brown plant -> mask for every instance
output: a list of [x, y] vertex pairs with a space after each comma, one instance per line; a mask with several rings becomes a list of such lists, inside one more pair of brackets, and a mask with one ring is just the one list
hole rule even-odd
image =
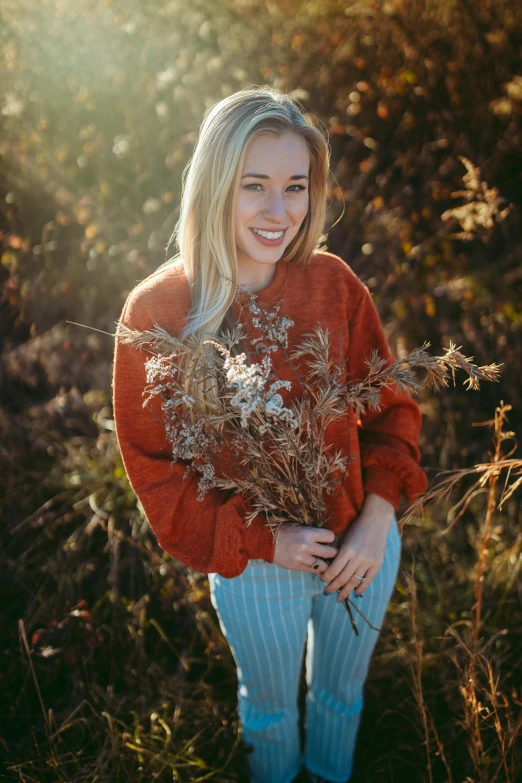
[[[390, 364], [374, 350], [367, 361], [368, 375], [358, 382], [342, 382], [342, 366], [331, 357], [329, 333], [319, 325], [309, 334], [286, 357], [301, 388], [302, 396], [286, 406], [278, 390], [291, 388], [292, 382], [276, 379], [271, 366], [270, 353], [287, 347], [286, 331], [293, 322], [280, 317], [278, 331], [273, 328], [274, 319], [259, 306], [255, 294], [248, 294], [250, 311], [268, 346], [268, 352], [259, 363], [249, 363], [245, 353], [232, 357], [232, 349], [244, 336], [241, 327], [207, 339], [195, 338], [185, 341], [171, 335], [156, 324], [153, 329], [141, 332], [119, 324], [118, 340], [149, 350], [145, 407], [156, 395], [162, 398], [161, 406], [167, 437], [173, 448], [173, 458], [188, 461], [187, 472], [194, 471], [200, 474], [199, 497], [212, 487], [247, 493], [253, 506], [245, 521], [247, 526], [258, 513], [265, 513], [270, 527], [274, 533], [283, 521], [322, 527], [328, 521], [326, 496], [333, 495], [348, 471], [349, 455], [331, 449], [325, 441], [326, 428], [334, 421], [348, 416], [352, 409], [358, 418], [366, 409], [380, 410], [381, 390], [389, 386], [415, 392], [425, 385], [437, 390], [447, 386], [450, 372], [454, 382], [457, 368], [467, 373], [468, 389], [479, 389], [479, 379], [498, 380], [499, 365], [476, 366], [451, 343], [444, 356], [431, 356], [426, 350], [428, 343]], [[199, 405], [198, 392], [209, 382], [218, 386], [220, 393], [209, 414]], [[304, 375], [297, 371], [296, 360], [303, 360], [308, 369]], [[424, 370], [424, 381], [420, 383], [412, 368]], [[206, 348], [210, 344], [216, 349], [211, 355]], [[196, 391], [187, 395], [186, 388]]]
[[459, 221], [463, 231], [449, 235], [456, 239], [471, 240], [478, 237], [488, 240], [496, 225], [506, 219], [513, 208], [513, 204], [506, 205], [505, 199], [499, 195], [498, 189], [494, 187], [490, 188], [486, 182], [482, 181], [480, 169], [472, 164], [465, 156], [459, 155], [459, 159], [467, 169], [467, 173], [462, 177], [467, 188], [450, 193], [452, 198], [464, 197], [465, 201], [463, 205], [451, 208], [442, 213], [441, 218], [445, 221]]
[[[489, 462], [454, 471], [444, 471], [445, 477], [413, 503], [401, 520], [402, 527], [414, 517], [422, 514], [426, 505], [444, 500], [465, 477], [479, 474], [474, 482], [448, 512], [451, 522], [436, 535], [445, 536], [460, 520], [474, 498], [485, 493], [487, 497], [484, 519], [475, 539], [477, 560], [472, 577], [475, 602], [471, 609], [473, 619], [464, 621], [464, 633], [457, 630], [458, 622], [447, 628], [445, 637], [454, 639], [456, 645], [448, 654], [458, 674], [462, 711], [461, 725], [467, 733], [469, 754], [476, 774], [476, 783], [491, 783], [498, 780], [514, 783], [517, 778], [516, 744], [522, 735], [522, 695], [514, 687], [508, 695], [501, 686], [498, 665], [494, 663], [490, 649], [495, 641], [508, 631], [501, 630], [488, 638], [483, 638], [484, 628], [483, 611], [485, 582], [493, 530], [494, 516], [522, 483], [522, 460], [512, 458], [517, 443], [506, 453], [501, 450], [506, 440], [515, 440], [515, 433], [504, 429], [508, 413], [513, 407], [501, 401], [492, 419], [474, 426], [493, 426], [493, 446]], [[450, 767], [427, 706], [422, 684], [423, 641], [420, 636], [417, 620], [417, 595], [413, 574], [407, 581], [411, 595], [410, 620], [416, 660], [410, 666], [414, 691], [424, 731], [430, 782], [432, 778], [430, 739], [432, 734], [437, 744], [438, 751], [451, 781]], [[516, 560], [520, 555], [520, 541], [514, 554]], [[502, 473], [506, 476], [504, 482], [500, 485]]]
[[[468, 375], [468, 389], [478, 389], [480, 379], [497, 380], [500, 367], [494, 364], [478, 368], [451, 343], [444, 356], [431, 356], [426, 350], [428, 343], [390, 364], [373, 350], [367, 362], [368, 375], [356, 383], [342, 381], [342, 365], [331, 357], [329, 333], [319, 325], [287, 354], [287, 329], [293, 322], [279, 315], [280, 301], [270, 313], [260, 307], [254, 293], [247, 296], [254, 323], [263, 333], [268, 349], [260, 363], [250, 363], [245, 353], [232, 355], [232, 351], [244, 337], [241, 324], [219, 336], [182, 340], [169, 334], [159, 326], [142, 332], [120, 324], [118, 339], [151, 352], [151, 357], [146, 361], [147, 381], [145, 405], [159, 395], [167, 439], [172, 445], [173, 459], [187, 461], [186, 477], [192, 471], [199, 473], [199, 499], [212, 487], [244, 493], [250, 499], [251, 509], [244, 518], [247, 526], [258, 513], [264, 513], [274, 535], [283, 522], [323, 527], [328, 521], [327, 497], [340, 490], [348, 471], [350, 455], [332, 449], [324, 440], [328, 425], [354, 411], [358, 418], [367, 409], [380, 410], [381, 390], [394, 384], [396, 389], [416, 391], [425, 384], [437, 390], [447, 386], [450, 372], [454, 383], [456, 370], [462, 368]], [[270, 352], [283, 351], [303, 394], [286, 406], [278, 390], [291, 388], [292, 382], [277, 380], [271, 367]], [[210, 403], [200, 396], [210, 382], [221, 391]], [[351, 606], [356, 606], [347, 598], [345, 604], [353, 629], [357, 633]], [[298, 360], [303, 360], [308, 372], [300, 374], [295, 366]], [[417, 380], [412, 368], [424, 370], [423, 384]]]

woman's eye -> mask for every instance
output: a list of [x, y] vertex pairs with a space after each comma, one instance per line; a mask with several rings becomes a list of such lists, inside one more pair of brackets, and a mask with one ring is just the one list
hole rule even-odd
[[[289, 186], [288, 190], [295, 193], [305, 191], [306, 187], [297, 183], [296, 185]], [[261, 187], [260, 183], [250, 183], [245, 186], [245, 189], [250, 190], [253, 192], [259, 192], [256, 188]], [[297, 188], [297, 190], [291, 190], [291, 188]]]

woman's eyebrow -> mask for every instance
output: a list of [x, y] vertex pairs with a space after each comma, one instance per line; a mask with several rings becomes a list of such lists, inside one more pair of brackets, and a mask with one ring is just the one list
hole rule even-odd
[[[256, 178], [266, 179], [270, 179], [269, 175], [264, 174], [252, 173], [246, 173], [241, 178], [251, 177]], [[308, 176], [296, 174], [289, 177], [290, 180], [305, 179], [309, 180]]]

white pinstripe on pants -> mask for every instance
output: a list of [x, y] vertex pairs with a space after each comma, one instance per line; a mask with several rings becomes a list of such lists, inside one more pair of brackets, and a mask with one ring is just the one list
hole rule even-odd
[[[344, 606], [336, 601], [336, 594], [323, 595], [324, 584], [319, 575], [286, 569], [262, 560], [250, 560], [245, 572], [231, 579], [209, 573], [212, 603], [237, 665], [238, 683], [238, 707], [244, 741], [252, 750], [248, 758], [252, 783], [290, 783], [298, 773], [303, 761], [311, 772], [335, 782], [344, 783], [351, 775], [355, 744], [363, 702], [363, 687], [378, 634], [353, 610], [360, 636], [355, 636]], [[400, 562], [401, 541], [395, 517], [389, 532], [383, 565], [361, 599], [353, 598], [357, 607], [374, 626], [381, 626], [394, 586]], [[300, 750], [298, 726], [298, 689], [304, 645], [308, 633], [306, 673], [308, 687], [305, 722], [306, 742], [303, 757]]]

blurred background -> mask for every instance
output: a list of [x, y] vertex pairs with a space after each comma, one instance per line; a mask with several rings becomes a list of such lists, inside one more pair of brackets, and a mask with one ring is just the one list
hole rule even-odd
[[[399, 357], [428, 340], [435, 355], [454, 343], [478, 364], [502, 363], [502, 379], [467, 392], [462, 377], [440, 394], [423, 391], [419, 399], [423, 414], [422, 463], [432, 484], [439, 470], [469, 469], [450, 498], [430, 506], [406, 527], [403, 569], [369, 678], [354, 781], [515, 781], [521, 772], [520, 728], [522, 612], [520, 498], [515, 486], [521, 467], [516, 435], [520, 420], [522, 356], [522, 275], [520, 233], [522, 161], [522, 7], [507, 0], [190, 0], [48, 0], [2, 0], [0, 32], [0, 403], [2, 646], [0, 756], [6, 764], [1, 779], [23, 781], [247, 781], [236, 713], [234, 664], [209, 601], [206, 577], [189, 571], [160, 550], [125, 476], [115, 437], [111, 401], [113, 332], [129, 291], [177, 250], [167, 244], [178, 216], [181, 179], [206, 108], [244, 86], [269, 84], [294, 96], [328, 134], [332, 152], [328, 208], [329, 250], [341, 256], [370, 288], [394, 351]], [[479, 488], [474, 464], [502, 462]], [[502, 492], [511, 487], [510, 497], [498, 508]]]

